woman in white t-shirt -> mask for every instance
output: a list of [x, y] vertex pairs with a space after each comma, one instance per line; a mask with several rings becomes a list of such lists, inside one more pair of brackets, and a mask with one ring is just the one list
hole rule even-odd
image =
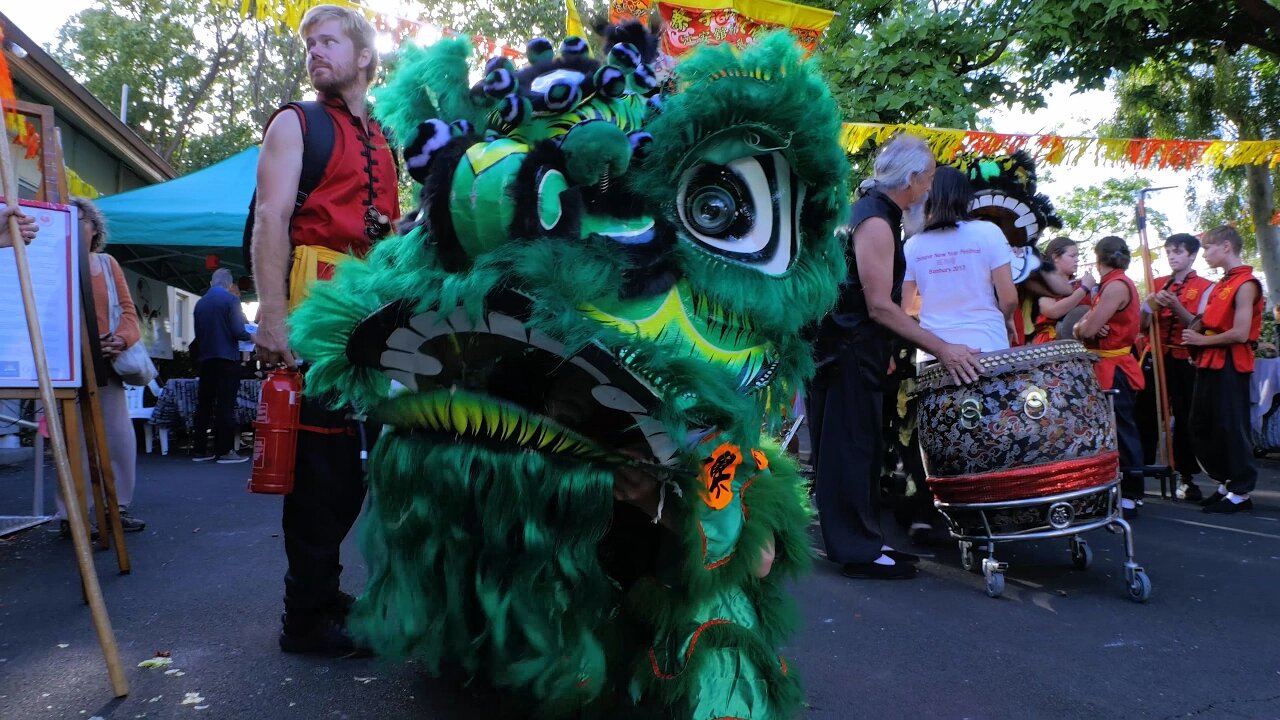
[[1010, 267], [1012, 251], [1002, 231], [993, 223], [969, 219], [968, 206], [973, 190], [966, 176], [954, 168], [942, 166], [937, 169], [926, 206], [926, 222], [924, 231], [910, 238], [905, 245], [906, 267], [903, 289], [904, 302], [909, 306], [918, 291], [921, 299], [920, 325], [947, 342], [967, 345], [977, 351], [986, 352], [1009, 348], [1009, 324], [1017, 304], [1017, 294]]

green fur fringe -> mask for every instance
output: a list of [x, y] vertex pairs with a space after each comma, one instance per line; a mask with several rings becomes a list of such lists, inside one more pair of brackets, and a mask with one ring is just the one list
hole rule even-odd
[[435, 674], [444, 662], [459, 663], [464, 670], [492, 685], [537, 697], [542, 715], [555, 718], [585, 705], [600, 693], [607, 677], [601, 630], [618, 602], [614, 588], [599, 566], [598, 545], [610, 525], [613, 479], [611, 471], [590, 466], [555, 463], [536, 453], [492, 451], [391, 431], [378, 441], [371, 462], [369, 513], [362, 530], [363, 549], [370, 566], [370, 579], [348, 622], [353, 632], [383, 656], [417, 658]]

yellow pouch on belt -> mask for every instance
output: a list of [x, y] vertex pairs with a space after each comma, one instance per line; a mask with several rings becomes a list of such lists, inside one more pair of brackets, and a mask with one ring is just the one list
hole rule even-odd
[[297, 307], [307, 297], [311, 285], [316, 282], [331, 279], [336, 265], [349, 256], [345, 253], [321, 246], [298, 245], [294, 247], [289, 279], [288, 297], [290, 311]]

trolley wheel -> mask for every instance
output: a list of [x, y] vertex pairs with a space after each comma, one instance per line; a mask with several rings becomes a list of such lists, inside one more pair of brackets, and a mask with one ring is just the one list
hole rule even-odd
[[990, 598], [999, 598], [1003, 594], [1005, 583], [1004, 572], [993, 572], [986, 576], [986, 592]]
[[1070, 546], [1071, 560], [1074, 568], [1078, 570], [1085, 570], [1091, 565], [1093, 558], [1093, 553], [1087, 542], [1078, 538], [1073, 538]]
[[1127, 592], [1130, 599], [1135, 602], [1143, 603], [1148, 601], [1152, 592], [1152, 585], [1148, 575], [1142, 570], [1136, 570], [1132, 575], [1128, 582]]
[[959, 545], [961, 557], [961, 565], [964, 570], [969, 571], [973, 571], [977, 565], [973, 549], [973, 543], [966, 541], [960, 541]]

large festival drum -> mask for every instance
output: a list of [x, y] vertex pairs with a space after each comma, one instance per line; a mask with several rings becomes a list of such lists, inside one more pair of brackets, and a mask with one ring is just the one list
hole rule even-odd
[[981, 354], [979, 360], [984, 372], [976, 383], [957, 386], [941, 363], [925, 368], [919, 378], [919, 436], [930, 488], [937, 500], [945, 504], [988, 503], [1045, 497], [1104, 485], [1117, 479], [1118, 461], [1114, 414], [1109, 400], [1099, 386], [1092, 367], [1093, 357], [1078, 341], [1066, 340]]

